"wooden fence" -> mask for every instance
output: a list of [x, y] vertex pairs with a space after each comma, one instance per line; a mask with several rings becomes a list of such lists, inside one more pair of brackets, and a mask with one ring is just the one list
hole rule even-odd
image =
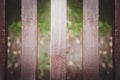
[[[99, 1], [97, 0], [83, 0], [83, 76], [84, 80], [100, 80], [99, 73], [99, 63], [98, 44], [98, 31], [99, 11]], [[51, 36], [50, 59], [51, 60], [50, 65], [50, 79], [53, 80], [66, 80], [66, 8], [67, 0], [51, 0]], [[22, 6], [21, 10], [22, 14], [21, 13], [22, 23], [22, 46], [21, 65], [21, 80], [34, 80], [36, 79], [37, 53], [38, 49], [37, 44], [38, 44], [37, 33], [37, 0], [22, 0]], [[0, 0], [0, 80], [6, 80], [7, 67], [7, 49], [7, 41], [6, 36], [7, 38], [6, 32], [7, 32], [5, 20], [5, 0]], [[114, 80], [119, 80], [120, 78], [120, 30], [120, 0], [115, 0], [115, 25], [113, 35], [114, 33], [114, 42], [113, 40], [114, 47], [113, 51], [114, 71]]]

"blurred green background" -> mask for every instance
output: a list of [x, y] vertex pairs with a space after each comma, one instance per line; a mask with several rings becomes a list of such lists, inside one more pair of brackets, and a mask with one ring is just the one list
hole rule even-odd
[[[67, 34], [66, 38], [67, 42], [67, 51], [66, 49], [67, 57], [67, 80], [82, 80], [82, 72], [81, 74], [82, 68], [82, 4], [82, 0], [67, 0]], [[114, 0], [99, 0], [99, 44], [100, 64], [100, 72], [101, 80], [113, 80], [113, 76], [112, 55], [112, 51], [113, 53], [112, 46], [112, 32], [114, 24]], [[20, 65], [21, 45], [21, 0], [6, 0], [6, 17], [8, 32], [8, 76], [8, 80], [19, 80], [20, 76]], [[38, 75], [37, 79], [40, 80], [49, 80], [50, 65], [49, 61], [50, 57], [49, 55], [50, 41], [50, 0], [38, 0], [38, 46], [39, 47], [38, 52], [38, 67], [37, 72], [38, 70]]]

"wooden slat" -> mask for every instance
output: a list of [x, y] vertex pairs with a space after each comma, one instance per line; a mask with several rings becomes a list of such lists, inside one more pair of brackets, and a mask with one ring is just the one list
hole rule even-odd
[[120, 80], [120, 0], [115, 0], [115, 29], [114, 42], [114, 57], [115, 61], [114, 59], [115, 63], [114, 62], [115, 69], [115, 73], [116, 73], [115, 77], [116, 79], [114, 80]]
[[98, 0], [83, 0], [83, 76], [84, 80], [99, 80], [99, 61], [98, 46], [98, 16], [99, 12], [98, 14], [99, 10], [98, 5]]
[[51, 61], [50, 65], [51, 63], [50, 70], [50, 79], [53, 80], [66, 80], [66, 49], [65, 51], [66, 47], [66, 3], [67, 5], [66, 0], [51, 0], [51, 46], [50, 53]]
[[35, 73], [36, 75], [36, 69], [37, 63], [36, 65], [37, 61], [36, 63], [37, 55], [37, 0], [22, 0], [22, 48], [21, 63], [21, 80], [35, 80], [36, 76]]
[[5, 0], [0, 0], [0, 80], [4, 80], [5, 76], [6, 60], [6, 56], [7, 58], [6, 51], [6, 35], [5, 22]]

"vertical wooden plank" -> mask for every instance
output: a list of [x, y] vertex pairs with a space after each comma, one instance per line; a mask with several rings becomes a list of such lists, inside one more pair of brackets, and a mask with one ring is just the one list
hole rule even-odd
[[98, 9], [99, 11], [98, 4], [98, 0], [83, 0], [83, 76], [84, 80], [99, 80], [99, 61], [98, 46], [98, 13], [99, 15], [98, 11], [99, 13]]
[[36, 75], [36, 68], [37, 64], [35, 63], [37, 63], [36, 58], [37, 60], [37, 0], [22, 0], [22, 48], [21, 63], [21, 80], [35, 80], [36, 76], [35, 73]]
[[115, 29], [114, 42], [114, 58], [115, 64], [114, 62], [115, 70], [115, 74], [116, 72], [115, 77], [116, 79], [114, 80], [120, 80], [120, 0], [115, 0]]
[[66, 0], [51, 0], [51, 46], [50, 53], [51, 59], [50, 74], [50, 79], [53, 80], [66, 80], [66, 3], [67, 5]]
[[0, 80], [4, 80], [5, 76], [6, 60], [6, 56], [7, 58], [6, 51], [6, 35], [5, 22], [5, 0], [0, 0]]

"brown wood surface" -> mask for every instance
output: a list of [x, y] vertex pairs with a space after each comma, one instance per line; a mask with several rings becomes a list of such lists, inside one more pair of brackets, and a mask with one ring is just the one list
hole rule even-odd
[[84, 80], [99, 80], [99, 61], [98, 46], [98, 19], [99, 11], [98, 4], [98, 0], [83, 0], [83, 76]]
[[21, 80], [35, 80], [36, 76], [36, 72], [37, 60], [36, 62], [37, 58], [37, 0], [22, 0], [22, 48], [21, 63]]
[[66, 5], [67, 5], [66, 0], [51, 0], [51, 40], [50, 55], [51, 59], [50, 66], [50, 80], [66, 80], [66, 10], [67, 12]]
[[0, 0], [0, 80], [5, 80], [5, 75], [6, 61], [6, 56], [7, 58], [6, 51], [6, 35], [5, 22], [5, 0]]
[[115, 0], [115, 29], [114, 42], [114, 57], [115, 61], [114, 59], [115, 63], [114, 62], [115, 69], [115, 74], [116, 72], [115, 77], [116, 79], [114, 80], [120, 80], [120, 0]]

